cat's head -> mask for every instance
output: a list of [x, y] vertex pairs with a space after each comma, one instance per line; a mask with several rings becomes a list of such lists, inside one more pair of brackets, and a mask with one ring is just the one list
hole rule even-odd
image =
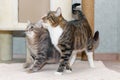
[[61, 8], [59, 6], [56, 11], [50, 11], [47, 13], [48, 14], [42, 17], [43, 22], [48, 24], [53, 27], [54, 27], [58, 26], [63, 17], [62, 18]]
[[28, 20], [28, 24], [25, 31], [27, 37], [32, 38], [37, 34], [40, 32], [43, 27], [42, 23], [40, 21], [36, 23], [32, 23], [29, 21]]

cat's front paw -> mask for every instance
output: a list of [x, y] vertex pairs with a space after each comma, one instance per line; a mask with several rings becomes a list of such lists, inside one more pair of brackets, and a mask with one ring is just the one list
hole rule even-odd
[[24, 63], [23, 66], [23, 68], [29, 68], [31, 64], [29, 63]]
[[62, 75], [64, 70], [64, 68], [63, 67], [59, 67], [57, 71], [56, 73], [55, 71], [55, 75]]
[[27, 69], [27, 73], [33, 73], [39, 71], [39, 69]]
[[70, 73], [72, 73], [72, 70], [65, 70], [65, 72]]
[[53, 74], [58, 75], [62, 75], [64, 73], [60, 72], [56, 72]]
[[39, 68], [33, 68], [35, 67], [27, 69], [28, 74], [29, 73], [33, 73], [39, 71]]
[[31, 73], [36, 72], [32, 70], [34, 69], [29, 69], [28, 68], [27, 73]]
[[67, 64], [65, 72], [70, 73], [72, 72], [72, 68], [68, 65]]
[[95, 68], [95, 65], [90, 65], [90, 68]]

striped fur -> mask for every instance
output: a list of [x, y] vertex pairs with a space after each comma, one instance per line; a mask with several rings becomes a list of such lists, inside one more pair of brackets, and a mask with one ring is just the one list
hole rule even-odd
[[31, 62], [28, 63], [27, 61], [24, 67], [26, 68], [30, 68], [27, 70], [30, 72], [34, 72], [39, 70], [47, 63], [55, 63], [59, 62], [60, 56], [60, 54], [56, 49], [51, 42], [51, 40], [49, 32], [46, 28], [45, 29], [41, 23], [31, 23], [27, 26], [26, 31], [27, 46], [28, 48], [32, 59]]
[[[52, 26], [53, 27], [57, 27], [59, 25], [63, 30], [63, 32], [60, 37], [58, 42], [58, 46], [60, 49], [62, 53], [62, 54], [59, 67], [57, 71], [59, 72], [63, 72], [65, 70], [63, 69], [72, 70], [70, 66], [70, 62], [69, 61], [72, 54], [72, 53], [77, 52], [86, 51], [89, 59], [90, 65], [92, 67], [94, 67], [93, 58], [91, 55], [93, 54], [91, 53], [93, 48], [94, 48], [94, 41], [95, 43], [98, 39], [99, 35], [98, 30], [95, 34], [93, 38], [92, 31], [88, 22], [85, 16], [82, 14], [82, 16], [78, 14], [79, 19], [70, 21], [66, 21], [63, 17], [61, 11], [61, 10], [59, 7], [56, 11], [52, 11], [48, 12], [47, 16], [46, 16], [42, 18], [44, 22], [46, 22]], [[56, 15], [59, 13], [57, 12], [61, 12], [59, 14], [61, 15]], [[74, 14], [77, 12], [78, 13], [79, 13], [77, 10]], [[90, 55], [87, 53], [90, 52]], [[72, 62], [74, 62], [73, 60]], [[80, 12], [81, 13], [83, 12]]]

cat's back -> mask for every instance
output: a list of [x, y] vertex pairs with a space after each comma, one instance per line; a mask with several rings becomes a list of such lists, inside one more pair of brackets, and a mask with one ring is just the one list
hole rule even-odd
[[[69, 25], [74, 25], [74, 27], [84, 27], [82, 26], [83, 24], [85, 28], [85, 26], [89, 27], [90, 27], [90, 26], [86, 18], [81, 18], [83, 19], [76, 20], [72, 20], [67, 23]], [[87, 25], [85, 25], [85, 24], [86, 24]]]
[[86, 19], [83, 19], [79, 20], [73, 20], [68, 22], [64, 31], [65, 32], [67, 33], [63, 33], [68, 36], [68, 35], [66, 34], [70, 33], [69, 37], [70, 36], [75, 38], [71, 38], [75, 40], [73, 40], [74, 42], [74, 46], [73, 44], [75, 50], [76, 49], [82, 49], [86, 47], [88, 42], [88, 40], [92, 39], [93, 35], [92, 36], [92, 31], [89, 24]]

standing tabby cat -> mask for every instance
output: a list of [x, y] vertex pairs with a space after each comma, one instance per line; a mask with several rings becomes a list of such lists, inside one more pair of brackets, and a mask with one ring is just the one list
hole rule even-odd
[[[58, 48], [61, 50], [62, 54], [59, 67], [58, 68], [57, 73], [60, 74], [64, 71], [65, 68], [66, 70], [70, 71], [72, 70], [70, 66], [72, 65], [76, 57], [76, 53], [78, 52], [85, 51], [88, 57], [88, 60], [90, 64], [90, 67], [94, 67], [93, 56], [93, 54], [92, 49], [94, 48], [94, 44], [98, 41], [99, 36], [99, 32], [97, 30], [95, 33], [93, 38], [92, 31], [88, 22], [86, 18], [82, 13], [80, 10], [80, 17], [78, 14], [79, 19], [78, 20], [66, 21], [63, 17], [61, 12], [61, 8], [59, 8], [55, 11], [49, 11], [47, 15], [42, 18], [45, 23], [46, 21], [46, 23], [51, 25], [49, 26], [56, 27], [60, 26], [63, 30], [63, 32], [60, 37], [58, 43]], [[79, 11], [77, 11], [78, 12], [79, 14]], [[70, 63], [69, 61], [70, 59]]]
[[25, 63], [24, 68], [29, 68], [28, 71], [30, 72], [34, 72], [39, 70], [47, 63], [55, 63], [59, 62], [60, 56], [60, 54], [56, 49], [51, 42], [51, 40], [48, 30], [45, 28], [43, 26], [41, 22], [37, 22], [39, 23], [29, 23], [29, 24], [26, 29], [27, 46], [30, 53], [31, 59], [31, 61], [30, 62], [26, 62], [26, 65]]

